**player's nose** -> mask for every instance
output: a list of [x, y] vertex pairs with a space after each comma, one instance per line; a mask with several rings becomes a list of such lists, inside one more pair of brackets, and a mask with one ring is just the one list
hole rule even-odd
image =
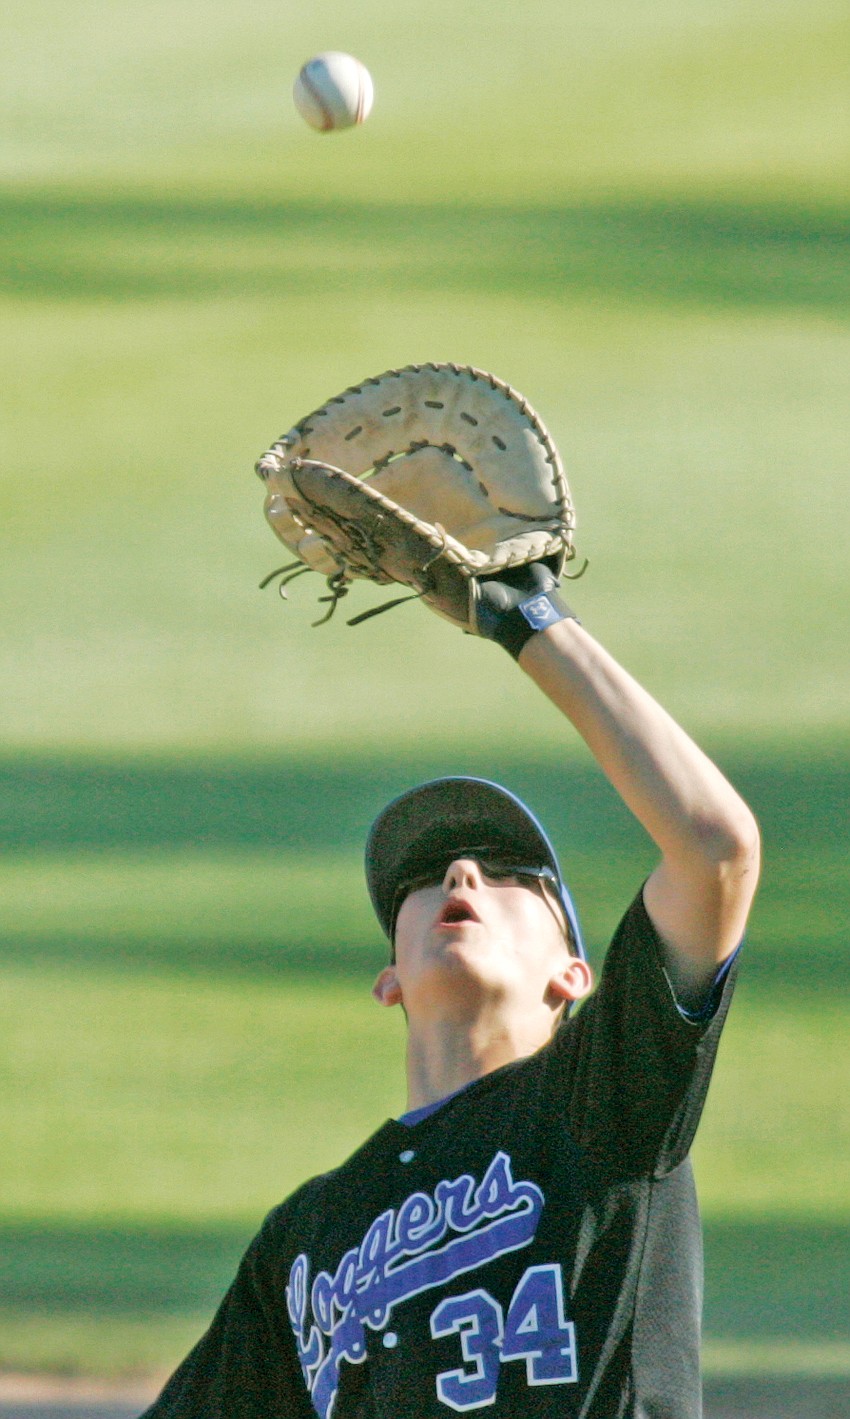
[[445, 894], [462, 889], [477, 889], [482, 883], [482, 876], [480, 867], [476, 860], [471, 858], [457, 858], [450, 863], [443, 881], [443, 890]]

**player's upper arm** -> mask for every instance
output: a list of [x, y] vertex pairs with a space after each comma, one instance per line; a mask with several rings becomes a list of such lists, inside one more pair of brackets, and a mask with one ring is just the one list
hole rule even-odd
[[759, 877], [760, 851], [758, 828], [748, 810], [727, 834], [705, 844], [705, 851], [675, 857], [665, 856], [644, 885], [644, 902], [649, 916], [664, 945], [668, 975], [682, 1004], [697, 1000], [714, 979], [719, 965], [736, 949], [742, 938]]

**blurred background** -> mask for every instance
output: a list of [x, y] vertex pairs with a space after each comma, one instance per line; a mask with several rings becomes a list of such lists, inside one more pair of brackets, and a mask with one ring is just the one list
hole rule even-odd
[[[778, 1377], [784, 1386], [850, 1385], [847, 972], [850, 643], [846, 463], [850, 409], [849, 12], [835, 0], [533, 0], [517, 12], [484, 3], [224, 0], [33, 0], [15, 7], [0, 57], [0, 222], [2, 459], [0, 860], [0, 1370], [114, 1377], [162, 1375], [199, 1336], [264, 1212], [308, 1175], [333, 1165], [403, 1103], [401, 1021], [373, 1007], [367, 986], [384, 958], [359, 868], [365, 829], [387, 797], [432, 773], [482, 772], [526, 796], [554, 834], [597, 960], [654, 854], [567, 727], [493, 647], [470, 641], [413, 604], [353, 630], [337, 619], [314, 631], [319, 578], [299, 579], [285, 604], [257, 583], [287, 556], [263, 522], [253, 461], [279, 433], [340, 388], [392, 365], [445, 359], [488, 367], [531, 398], [562, 448], [579, 513], [578, 550], [591, 564], [572, 595], [584, 621], [713, 754], [754, 806], [764, 828], [765, 872], [743, 972], [695, 1155], [706, 1228], [706, 1369], [710, 1385]], [[302, 61], [329, 47], [356, 53], [376, 81], [375, 110], [364, 129], [319, 137], [296, 116], [289, 91]], [[382, 598], [364, 584], [348, 597], [347, 615]]]

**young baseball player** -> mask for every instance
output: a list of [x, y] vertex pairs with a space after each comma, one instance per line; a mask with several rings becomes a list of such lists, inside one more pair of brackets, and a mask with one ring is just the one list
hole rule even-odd
[[534, 816], [509, 791], [481, 780], [457, 778], [421, 785], [389, 805], [373, 825], [367, 849], [367, 876], [374, 907], [393, 948], [373, 990], [381, 1005], [403, 1007], [407, 1018], [408, 1112], [386, 1123], [339, 1169], [310, 1181], [269, 1214], [212, 1325], [148, 1412], [153, 1419], [430, 1419], [479, 1411], [506, 1419], [556, 1415], [564, 1419], [697, 1419], [701, 1411], [699, 1363], [702, 1245], [688, 1152], [698, 1122], [732, 988], [734, 963], [758, 877], [758, 835], [753, 816], [716, 767], [578, 622], [560, 599], [554, 579], [538, 566], [506, 583], [490, 631], [578, 730], [623, 799], [658, 846], [659, 862], [622, 917], [594, 992], [576, 915], [550, 843]]

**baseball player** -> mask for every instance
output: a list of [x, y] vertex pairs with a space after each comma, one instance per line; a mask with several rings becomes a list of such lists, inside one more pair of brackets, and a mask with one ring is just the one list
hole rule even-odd
[[688, 1152], [698, 1123], [731, 993], [736, 959], [758, 876], [758, 832], [751, 812], [711, 761], [577, 620], [561, 598], [552, 567], [540, 562], [481, 584], [476, 629], [502, 645], [583, 737], [602, 769], [658, 847], [658, 863], [624, 912], [594, 990], [574, 908], [551, 844], [533, 814], [506, 789], [478, 779], [448, 778], [416, 787], [383, 810], [368, 836], [366, 868], [371, 898], [392, 949], [372, 992], [382, 1006], [403, 1008], [407, 1021], [407, 1112], [386, 1122], [338, 1169], [307, 1182], [267, 1216], [209, 1330], [148, 1409], [148, 1419], [434, 1419], [479, 1412], [503, 1419], [697, 1419], [701, 1412], [699, 1361], [702, 1244]]

